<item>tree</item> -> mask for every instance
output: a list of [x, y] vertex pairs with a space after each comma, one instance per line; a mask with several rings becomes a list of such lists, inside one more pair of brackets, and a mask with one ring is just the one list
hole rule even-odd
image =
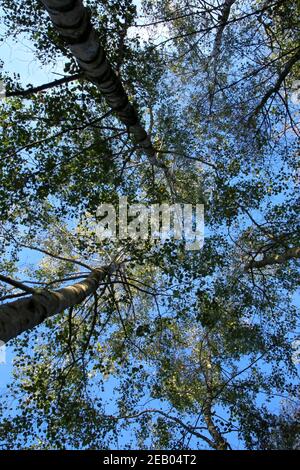
[[[274, 415], [274, 399], [296, 395], [297, 370], [294, 358], [298, 317], [293, 295], [299, 283], [299, 237], [296, 160], [298, 143], [298, 109], [288, 96], [297, 75], [299, 56], [298, 43], [297, 2], [224, 2], [148, 1], [143, 4], [145, 19], [129, 1], [87, 2], [27, 1], [2, 0], [6, 39], [25, 37], [30, 41], [39, 67], [61, 61], [63, 77], [41, 84], [25, 85], [21, 78], [2, 72], [8, 94], [1, 104], [2, 149], [0, 205], [1, 215], [1, 277], [0, 336], [15, 348], [14, 378], [1, 405], [2, 423], [0, 444], [3, 449], [20, 448], [112, 448], [124, 441], [124, 448], [186, 449], [193, 448], [231, 449], [239, 438], [246, 449], [275, 448], [280, 445], [271, 438], [285, 426], [280, 412]], [[183, 240], [170, 239], [160, 244], [151, 240], [111, 239], [101, 240], [96, 236], [97, 208], [100, 203], [117, 204], [120, 195], [127, 195], [129, 202], [204, 204], [206, 232], [204, 247], [199, 251], [188, 251]], [[283, 438], [280, 447], [294, 448], [294, 441]], [[24, 253], [30, 253], [33, 264], [24, 265]], [[139, 39], [136, 32], [148, 31], [148, 40]], [[156, 28], [165, 37], [155, 40]]]

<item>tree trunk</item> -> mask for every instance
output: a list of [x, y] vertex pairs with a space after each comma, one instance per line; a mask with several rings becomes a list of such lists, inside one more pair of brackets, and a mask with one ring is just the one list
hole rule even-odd
[[4, 304], [0, 306], [0, 340], [6, 342], [27, 330], [29, 330], [40, 324], [48, 318], [74, 306], [80, 303], [91, 294], [95, 293], [100, 283], [105, 277], [108, 272], [104, 269], [94, 271], [83, 281], [67, 287], [62, 288], [56, 291], [50, 291], [45, 289], [28, 297], [12, 302]]
[[215, 38], [212, 56], [212, 58], [213, 56], [215, 63], [220, 53], [221, 46], [223, 33], [228, 21], [232, 5], [234, 4], [236, 0], [225, 0], [222, 11], [218, 19], [219, 26], [218, 27], [217, 33]]
[[49, 14], [53, 24], [56, 29], [65, 40], [70, 50], [88, 79], [94, 83], [104, 96], [107, 103], [117, 116], [121, 122], [125, 124], [130, 134], [134, 137], [134, 141], [144, 152], [151, 163], [162, 170], [169, 185], [172, 194], [176, 194], [173, 188], [173, 179], [167, 166], [162, 162], [157, 159], [156, 152], [146, 131], [140, 122], [136, 110], [129, 101], [121, 81], [112, 68], [106, 57], [105, 50], [101, 45], [96, 32], [91, 23], [88, 9], [84, 7], [81, 0], [42, 0]]
[[203, 416], [208, 430], [213, 439], [214, 443], [214, 448], [217, 450], [227, 450], [229, 447], [228, 442], [226, 441], [217, 427], [214, 423], [212, 417], [211, 408], [211, 404], [209, 403], [210, 404], [205, 404], [203, 408]]
[[201, 365], [205, 376], [205, 381], [207, 389], [206, 392], [206, 398], [203, 404], [202, 409], [203, 416], [208, 430], [213, 440], [214, 444], [214, 448], [217, 450], [226, 450], [230, 448], [229, 444], [226, 440], [222, 435], [218, 427], [214, 423], [212, 411], [213, 407], [213, 400], [212, 391], [214, 387], [213, 380], [213, 365], [211, 359], [211, 352], [208, 345], [207, 355], [204, 360], [201, 361]]
[[146, 131], [140, 123], [136, 112], [133, 106], [129, 103], [127, 95], [120, 80], [117, 76], [106, 58], [106, 54], [98, 39], [97, 34], [91, 23], [88, 9], [84, 7], [81, 0], [42, 0], [56, 29], [66, 41], [69, 48], [81, 67], [84, 71], [87, 78], [95, 83], [105, 98], [108, 104], [124, 124], [128, 127], [130, 132], [134, 135], [136, 141], [147, 153], [154, 154], [154, 149]]
[[257, 115], [263, 108], [271, 96], [280, 90], [280, 88], [293, 67], [294, 67], [294, 65], [300, 61], [300, 47], [295, 54], [291, 57], [279, 75], [273, 87], [269, 89], [255, 109], [253, 113], [253, 115]]

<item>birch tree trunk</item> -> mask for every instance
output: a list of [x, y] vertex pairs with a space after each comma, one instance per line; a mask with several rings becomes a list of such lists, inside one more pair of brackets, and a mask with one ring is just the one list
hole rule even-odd
[[128, 97], [124, 89], [120, 80], [116, 75], [106, 57], [106, 54], [98, 39], [97, 34], [91, 23], [88, 9], [84, 7], [81, 0], [42, 0], [56, 29], [65, 40], [69, 48], [88, 79], [95, 83], [105, 98], [108, 104], [118, 117], [128, 127], [129, 132], [133, 134], [137, 143], [151, 156], [155, 153], [150, 139], [142, 125], [140, 123], [136, 112], [134, 108], [129, 102]]
[[203, 412], [204, 420], [206, 424], [208, 430], [214, 441], [214, 448], [217, 450], [225, 450], [229, 449], [229, 446], [227, 441], [226, 441], [217, 427], [214, 423], [212, 418], [211, 405], [211, 401], [207, 400], [209, 401], [203, 406]]
[[219, 57], [222, 41], [222, 39], [223, 33], [228, 21], [232, 5], [234, 4], [236, 0], [225, 0], [222, 11], [218, 19], [219, 26], [218, 27], [215, 39], [212, 55], [215, 61]]
[[106, 269], [100, 270], [93, 271], [84, 281], [60, 289], [56, 291], [43, 290], [40, 292], [19, 300], [1, 305], [0, 308], [0, 340], [6, 342], [16, 337], [23, 332], [31, 329], [40, 324], [48, 318], [74, 306], [80, 303], [91, 294], [96, 292], [100, 282], [104, 280], [107, 273]]
[[137, 112], [133, 106], [129, 101], [128, 96], [119, 78], [114, 71], [106, 57], [106, 53], [99, 40], [96, 32], [91, 23], [88, 9], [84, 7], [81, 0], [42, 0], [56, 29], [64, 39], [79, 65], [84, 72], [86, 77], [96, 85], [105, 98], [107, 103], [117, 116], [121, 122], [125, 124], [129, 132], [134, 138], [134, 140], [147, 156], [151, 163], [162, 170], [169, 185], [172, 194], [175, 193], [173, 186], [173, 178], [167, 166], [162, 162], [157, 159], [156, 152], [146, 131], [140, 122]]

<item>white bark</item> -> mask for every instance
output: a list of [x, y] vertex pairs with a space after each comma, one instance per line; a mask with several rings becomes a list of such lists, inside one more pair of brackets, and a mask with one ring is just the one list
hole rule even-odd
[[128, 127], [130, 132], [134, 135], [136, 141], [148, 154], [154, 155], [154, 150], [152, 144], [144, 128], [140, 123], [136, 112], [133, 106], [129, 103], [127, 95], [120, 80], [116, 75], [106, 57], [105, 51], [101, 45], [96, 32], [91, 23], [88, 10], [83, 5], [81, 0], [42, 0], [56, 29], [66, 41], [69, 48], [80, 66], [84, 71], [87, 78], [94, 82], [105, 97], [108, 104], [115, 112], [121, 121]]
[[133, 137], [135, 142], [145, 153], [151, 163], [162, 170], [168, 182], [172, 193], [174, 193], [173, 186], [173, 180], [168, 168], [165, 164], [157, 159], [156, 152], [146, 131], [140, 122], [136, 110], [130, 102], [121, 82], [108, 61], [105, 52], [91, 23], [88, 9], [84, 7], [81, 0], [42, 0], [56, 29], [65, 40], [68, 46], [87, 78], [95, 84], [104, 96], [108, 104], [122, 122], [127, 126], [129, 132]]
[[93, 271], [85, 280], [70, 286], [62, 288], [56, 291], [45, 290], [14, 302], [6, 303], [0, 306], [0, 340], [6, 342], [27, 330], [29, 330], [40, 324], [48, 318], [80, 303], [91, 294], [96, 292], [100, 282], [104, 280], [107, 273], [106, 269]]

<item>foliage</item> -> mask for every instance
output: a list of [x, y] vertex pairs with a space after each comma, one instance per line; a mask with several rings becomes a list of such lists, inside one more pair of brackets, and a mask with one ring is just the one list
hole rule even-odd
[[[0, 448], [8, 449], [87, 449], [136, 448], [173, 449], [202, 448], [225, 449], [237, 447], [238, 440], [248, 449], [297, 448], [297, 409], [287, 417], [279, 409], [279, 400], [297, 397], [298, 370], [294, 359], [299, 319], [294, 295], [299, 284], [298, 258], [287, 255], [291, 248], [299, 247], [298, 196], [299, 105], [290, 98], [299, 68], [299, 0], [203, 2], [144, 0], [143, 11], [130, 1], [94, 2], [88, 1], [93, 23], [112, 63], [120, 76], [132, 103], [136, 104], [157, 152], [157, 158], [171, 173], [178, 203], [205, 204], [205, 242], [202, 251], [188, 251], [181, 241], [169, 240], [163, 244], [137, 240], [98, 240], [95, 233], [96, 209], [101, 202], [116, 204], [120, 195], [127, 195], [130, 202], [158, 203], [174, 201], [162, 168], [149, 162], [108, 108], [96, 87], [81, 76], [37, 92], [4, 67], [0, 77], [6, 82], [7, 96], [1, 103], [0, 120], [2, 129], [0, 173], [1, 273], [36, 289], [57, 289], [86, 276], [89, 270], [115, 263], [116, 268], [96, 292], [79, 305], [53, 317], [11, 342], [15, 357], [13, 377], [1, 404]], [[29, 41], [38, 69], [59, 63], [64, 77], [81, 73], [71, 54], [54, 29], [41, 2], [1, 0], [5, 31], [0, 41]], [[24, 292], [1, 281], [1, 302], [24, 296]], [[268, 262], [261, 268], [255, 262], [276, 256], [287, 257], [283, 263]], [[32, 263], [23, 262], [29, 252]]]

